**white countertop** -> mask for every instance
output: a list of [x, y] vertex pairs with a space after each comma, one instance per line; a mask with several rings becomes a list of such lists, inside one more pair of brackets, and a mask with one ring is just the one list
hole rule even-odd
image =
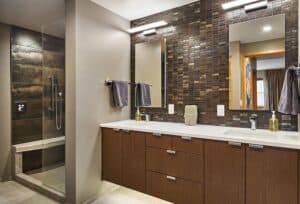
[[138, 122], [134, 120], [124, 120], [120, 121], [102, 124], [99, 126], [107, 128], [130, 130], [143, 132], [164, 134], [177, 136], [181, 136], [204, 139], [233, 142], [236, 142], [248, 144], [255, 144], [267, 146], [276, 147], [295, 149], [300, 149], [300, 132], [295, 132], [281, 131], [274, 133], [268, 130], [256, 130], [254, 131], [249, 129], [243, 128], [226, 127], [220, 126], [204, 125], [188, 126], [182, 123], [162, 122], [146, 122], [142, 121]]

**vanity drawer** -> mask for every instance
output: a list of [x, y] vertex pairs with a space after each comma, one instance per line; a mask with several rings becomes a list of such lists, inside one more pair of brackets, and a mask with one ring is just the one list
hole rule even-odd
[[203, 140], [189, 137], [182, 137], [174, 136], [172, 142], [172, 149], [179, 151], [190, 153], [198, 154], [203, 155], [204, 153], [204, 144]]
[[203, 165], [204, 161], [202, 156], [195, 154], [191, 154], [183, 152], [174, 151], [148, 147], [146, 153], [146, 166], [147, 170], [149, 170], [162, 173], [189, 180], [200, 182], [202, 183], [203, 177]]
[[148, 170], [147, 175], [147, 193], [165, 200], [172, 202], [176, 204], [203, 204], [203, 193], [202, 184], [198, 183], [181, 179], [164, 174], [156, 173]]
[[147, 133], [146, 140], [146, 145], [149, 147], [153, 147], [165, 149], [170, 149], [172, 146], [172, 136], [164, 135], [156, 133]]

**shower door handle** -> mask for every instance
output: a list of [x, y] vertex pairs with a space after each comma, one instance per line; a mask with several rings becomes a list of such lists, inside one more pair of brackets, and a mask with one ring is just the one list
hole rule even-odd
[[51, 89], [50, 105], [48, 109], [50, 110], [48, 111], [54, 111], [55, 107], [55, 92], [54, 94], [55, 90], [54, 77], [55, 76], [51, 76], [49, 77]]

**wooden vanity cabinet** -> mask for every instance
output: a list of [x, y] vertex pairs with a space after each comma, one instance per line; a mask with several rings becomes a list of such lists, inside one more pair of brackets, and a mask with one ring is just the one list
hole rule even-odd
[[121, 131], [112, 129], [104, 128], [102, 128], [102, 179], [121, 185], [122, 185], [122, 135]]
[[122, 182], [124, 186], [134, 189], [138, 191], [145, 192], [146, 186], [146, 168], [145, 159], [146, 155], [145, 144], [145, 137], [144, 133], [138, 132], [124, 132], [122, 139]]
[[205, 141], [205, 203], [210, 204], [244, 204], [245, 200], [245, 146], [239, 143], [209, 141]]
[[138, 191], [145, 192], [146, 187], [146, 183], [145, 150], [145, 141], [146, 139], [144, 133], [130, 131], [118, 130], [103, 128], [102, 137], [102, 175], [103, 179], [114, 183], [128, 187]]
[[300, 192], [300, 175], [299, 164], [300, 160], [298, 151], [289, 149], [266, 147], [259, 145], [245, 144], [197, 139], [193, 138], [118, 130], [102, 128], [102, 173], [103, 179], [118, 184], [179, 204], [278, 204], [298, 204]]
[[297, 204], [298, 194], [298, 151], [294, 150], [266, 147], [258, 145], [248, 145], [246, 153], [246, 204]]

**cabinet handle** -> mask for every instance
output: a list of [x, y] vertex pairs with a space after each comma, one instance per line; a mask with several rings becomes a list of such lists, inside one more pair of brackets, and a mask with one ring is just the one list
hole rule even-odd
[[249, 147], [253, 149], [257, 149], [260, 150], [264, 149], [264, 146], [263, 145], [253, 144], [249, 144]]
[[237, 142], [233, 142], [229, 141], [228, 144], [231, 146], [241, 147], [242, 145], [242, 143]]
[[166, 176], [167, 179], [172, 181], [176, 181], [176, 177], [170, 176]]
[[130, 130], [124, 130], [122, 131], [128, 134], [130, 133]]
[[184, 140], [189, 140], [189, 141], [193, 139], [190, 137], [182, 136], [181, 138]]
[[120, 130], [121, 129], [116, 129], [116, 128], [112, 130], [115, 132], [119, 132]]
[[172, 150], [167, 150], [165, 151], [169, 154], [175, 155], [176, 153], [176, 151]]
[[153, 133], [153, 135], [158, 137], [163, 136], [159, 133]]

